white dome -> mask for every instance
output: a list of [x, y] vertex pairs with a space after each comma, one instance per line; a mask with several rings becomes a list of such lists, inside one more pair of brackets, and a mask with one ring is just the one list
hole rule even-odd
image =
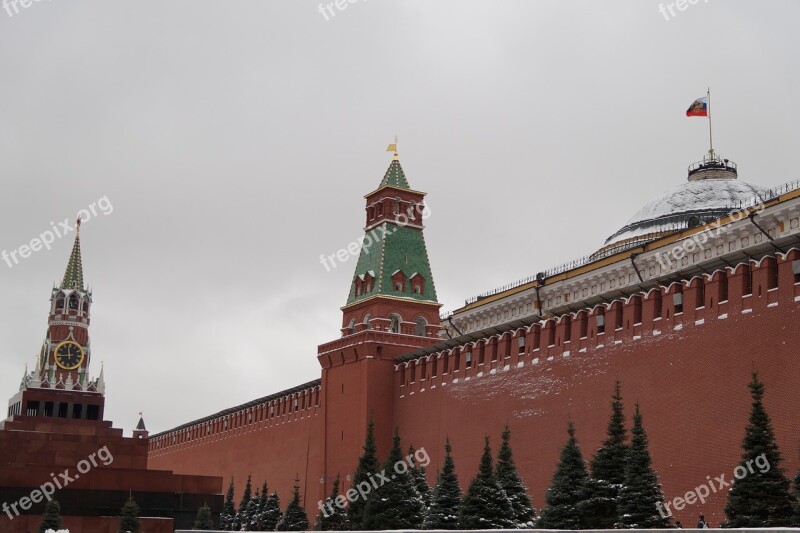
[[645, 205], [630, 219], [626, 225], [606, 241], [606, 246], [636, 237], [665, 232], [687, 227], [693, 217], [697, 217], [697, 222], [706, 222], [726, 215], [740, 207], [742, 203], [766, 195], [768, 189], [750, 184], [734, 178], [706, 179], [687, 182], [671, 189]]

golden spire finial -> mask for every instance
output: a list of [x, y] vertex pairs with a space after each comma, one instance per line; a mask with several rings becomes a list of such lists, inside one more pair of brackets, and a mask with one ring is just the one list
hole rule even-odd
[[395, 140], [394, 144], [389, 144], [386, 150], [388, 152], [394, 152], [393, 159], [394, 160], [399, 160], [398, 148], [397, 147], [399, 143], [397, 134], [396, 136], [395, 134]]

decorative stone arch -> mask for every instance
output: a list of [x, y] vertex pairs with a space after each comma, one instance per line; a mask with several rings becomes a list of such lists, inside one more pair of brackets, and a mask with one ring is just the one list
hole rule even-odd
[[415, 327], [414, 332], [415, 336], [423, 337], [427, 336], [427, 331], [428, 321], [422, 316], [418, 316], [415, 320]]
[[58, 291], [56, 295], [54, 312], [65, 311], [66, 309], [66, 294], [62, 291]]
[[402, 316], [396, 312], [389, 316], [390, 323], [389, 321], [388, 331], [392, 333], [401, 333], [401, 331], [403, 320]]

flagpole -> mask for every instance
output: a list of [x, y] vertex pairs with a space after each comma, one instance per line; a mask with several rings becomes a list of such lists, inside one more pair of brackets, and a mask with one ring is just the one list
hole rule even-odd
[[710, 86], [707, 91], [708, 109], [709, 136], [710, 147], [709, 154], [712, 159], [714, 159], [713, 141], [712, 134], [711, 111], [711, 107]]

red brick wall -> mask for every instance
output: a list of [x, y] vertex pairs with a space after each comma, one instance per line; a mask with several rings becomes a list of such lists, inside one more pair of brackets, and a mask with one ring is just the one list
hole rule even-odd
[[168, 445], [158, 450], [150, 449], [148, 460], [148, 469], [171, 470], [179, 474], [200, 474], [223, 477], [223, 494], [233, 476], [236, 489], [237, 507], [248, 475], [252, 476], [253, 491], [267, 481], [269, 492], [278, 491], [284, 507], [290, 497], [295, 476], [299, 476], [303, 500], [313, 500], [315, 506], [318, 498], [320, 454], [320, 406], [312, 406], [302, 410], [248, 424], [172, 446]]
[[[705, 286], [704, 305], [697, 309], [698, 278], [684, 288], [684, 313], [675, 316], [671, 294], [677, 291], [676, 284], [662, 297], [663, 317], [654, 321], [653, 294], [642, 300], [642, 324], [635, 326], [633, 300], [623, 306], [622, 329], [615, 331], [611, 310], [606, 310], [606, 334], [597, 336], [595, 323], [590, 318], [587, 339], [579, 338], [579, 320], [572, 319], [571, 342], [564, 343], [564, 318], [557, 322], [554, 346], [548, 347], [548, 331], [557, 321], [547, 322], [535, 347], [536, 327], [524, 332], [529, 340], [528, 351], [520, 357], [513, 343], [510, 358], [492, 363], [488, 342], [484, 365], [478, 366], [478, 347], [473, 348], [473, 367], [467, 370], [462, 352], [459, 371], [441, 375], [442, 359], [437, 377], [430, 377], [431, 359], [427, 363], [428, 377], [421, 380], [421, 365], [408, 365], [402, 385], [400, 369], [395, 374], [395, 418], [406, 444], [425, 447], [432, 458], [429, 479], [442, 463], [444, 438], [450, 437], [462, 486], [476, 473], [484, 434], [490, 435], [495, 448], [505, 422], [512, 426], [515, 457], [538, 508], [544, 506], [544, 495], [552, 477], [565, 436], [567, 420], [573, 420], [586, 460], [601, 443], [610, 412], [609, 403], [615, 379], [621, 379], [629, 426], [635, 400], [640, 402], [654, 462], [669, 500], [723, 473], [729, 481], [741, 455], [740, 445], [750, 409], [748, 384], [752, 370], [758, 370], [766, 387], [765, 405], [772, 417], [787, 471], [792, 477], [800, 466], [798, 459], [800, 397], [796, 387], [800, 371], [800, 331], [799, 286], [795, 285], [790, 261], [780, 261], [779, 290], [767, 291], [767, 270], [754, 264], [753, 296], [742, 298], [741, 268], [729, 273], [729, 302], [719, 304], [717, 286], [718, 274]], [[722, 509], [727, 499], [724, 492], [713, 495], [705, 505], [695, 505], [675, 514], [686, 525], [693, 524], [701, 511], [715, 526], [725, 518]]]

